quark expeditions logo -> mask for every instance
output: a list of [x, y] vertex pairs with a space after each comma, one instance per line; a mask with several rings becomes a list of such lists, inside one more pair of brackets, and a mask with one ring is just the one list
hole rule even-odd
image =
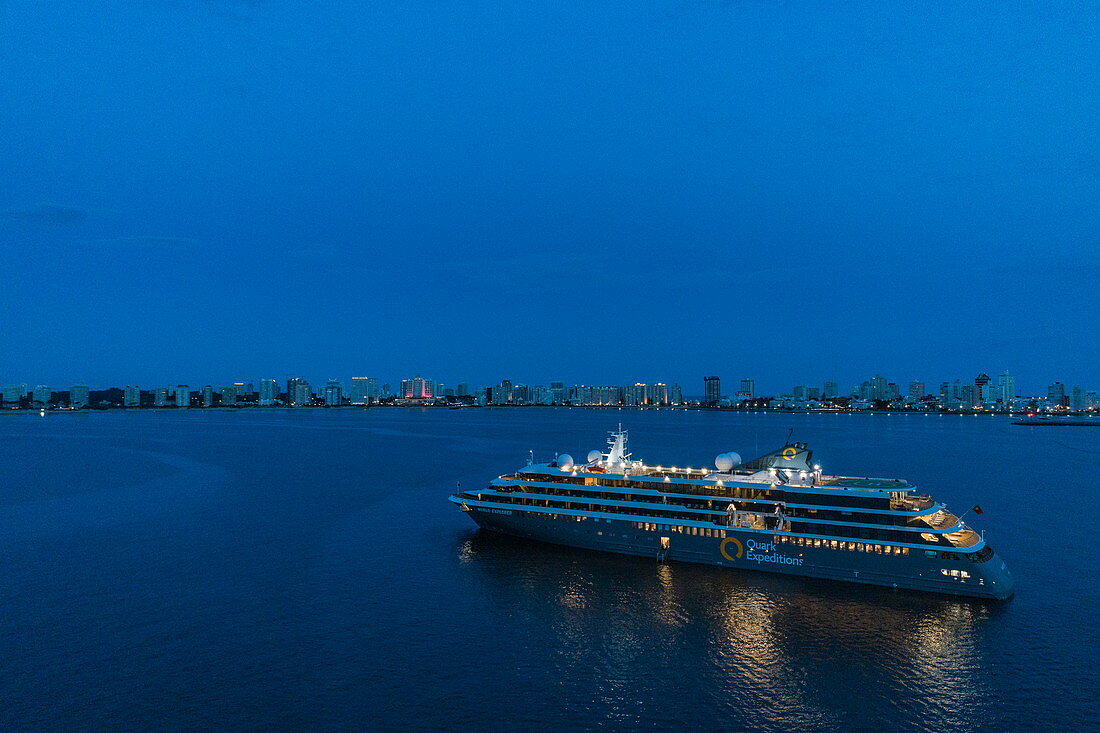
[[[741, 542], [735, 538], [726, 538], [721, 541], [720, 546], [720, 552], [726, 559], [732, 562], [742, 557], [744, 553], [744, 548]], [[732, 544], [735, 548], [735, 556], [731, 556], [729, 553], [728, 546]]]
[[[780, 564], [802, 566], [804, 558], [796, 558], [783, 555], [778, 553], [776, 544], [772, 542], [764, 542], [751, 539], [746, 540], [744, 544], [736, 538], [726, 538], [720, 542], [720, 551], [724, 558], [733, 562], [743, 557], [750, 562]], [[730, 554], [730, 545], [733, 545], [733, 555]]]
[[783, 459], [788, 461], [793, 459], [797, 455], [798, 451], [793, 447], [788, 446], [782, 450], [781, 454]]

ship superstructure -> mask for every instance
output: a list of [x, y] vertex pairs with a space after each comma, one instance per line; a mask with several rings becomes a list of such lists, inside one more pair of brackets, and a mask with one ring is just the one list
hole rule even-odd
[[459, 491], [449, 498], [485, 529], [553, 543], [679, 561], [711, 564], [1003, 600], [1013, 595], [1014, 582], [1003, 561], [979, 534], [941, 504], [903, 480], [825, 475], [805, 443], [792, 442], [744, 464], [736, 453], [720, 453], [713, 469], [648, 465], [627, 453], [627, 433], [620, 428], [609, 436], [607, 451], [591, 451], [582, 464], [566, 454], [493, 479], [486, 488]]

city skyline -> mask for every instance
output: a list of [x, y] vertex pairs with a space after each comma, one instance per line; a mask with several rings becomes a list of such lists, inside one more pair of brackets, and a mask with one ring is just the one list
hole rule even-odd
[[801, 384], [776, 394], [758, 390], [755, 378], [742, 377], [726, 389], [718, 375], [704, 376], [701, 396], [686, 392], [679, 383], [654, 382], [619, 385], [596, 385], [559, 380], [544, 384], [530, 384], [507, 379], [485, 386], [469, 382], [447, 383], [417, 374], [393, 384], [374, 377], [356, 376], [347, 381], [332, 378], [316, 386], [303, 377], [286, 377], [284, 390], [278, 380], [271, 378], [196, 388], [183, 384], [142, 388], [133, 384], [93, 388], [85, 383], [56, 391], [44, 384], [6, 383], [0, 389], [0, 405], [30, 407], [51, 405], [90, 406], [89, 393], [104, 395], [114, 392], [113, 403], [127, 407], [206, 406], [253, 404], [260, 406], [369, 405], [384, 402], [413, 402], [458, 399], [481, 405], [553, 405], [558, 404], [638, 406], [657, 405], [741, 406], [775, 408], [789, 408], [842, 405], [865, 409], [888, 405], [917, 408], [935, 406], [942, 409], [990, 407], [1020, 410], [1038, 406], [1083, 411], [1100, 407], [1100, 392], [1078, 384], [1068, 385], [1058, 380], [1047, 385], [1045, 393], [1024, 393], [1018, 389], [1015, 375], [1006, 370], [994, 377], [982, 372], [971, 380], [944, 380], [934, 389], [922, 381], [892, 382], [879, 373], [846, 391], [834, 380], [825, 380], [819, 385]]

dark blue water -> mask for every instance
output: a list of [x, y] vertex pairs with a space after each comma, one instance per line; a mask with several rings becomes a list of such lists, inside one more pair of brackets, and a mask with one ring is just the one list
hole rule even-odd
[[[688, 726], [707, 729], [1094, 729], [1100, 719], [1096, 555], [1100, 431], [1083, 428], [1023, 428], [1000, 418], [908, 415], [791, 415], [529, 409], [404, 411], [404, 409], [0, 415], [0, 724], [1, 728], [256, 729], [652, 729]], [[445, 499], [457, 480], [471, 486], [524, 464], [528, 449], [584, 455], [621, 419], [631, 431], [634, 455], [654, 463], [703, 465], [725, 449], [748, 455], [773, 448], [792, 426], [828, 471], [907, 477], [959, 511], [980, 502], [986, 515], [974, 518], [1017, 577], [1017, 597], [1000, 604], [579, 551], [482, 534]]]

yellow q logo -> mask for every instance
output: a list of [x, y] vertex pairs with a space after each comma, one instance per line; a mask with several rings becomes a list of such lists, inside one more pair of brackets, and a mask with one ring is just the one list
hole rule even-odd
[[[732, 562], [742, 557], [744, 551], [742, 543], [737, 538], [725, 538], [720, 544], [720, 552], [726, 559]], [[730, 555], [727, 550], [727, 545], [731, 543], [736, 547], [735, 557]]]
[[797, 454], [797, 450], [792, 447], [785, 447], [782, 452], [782, 456], [784, 460], [790, 460]]

